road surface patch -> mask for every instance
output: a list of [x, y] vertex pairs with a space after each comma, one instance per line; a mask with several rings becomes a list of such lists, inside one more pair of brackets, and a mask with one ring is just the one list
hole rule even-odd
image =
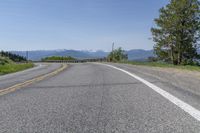
[[43, 80], [49, 77], [51, 77], [63, 71], [67, 68], [67, 65], [66, 64], [62, 64], [62, 66], [58, 69], [52, 72], [42, 75], [41, 75], [37, 77], [26, 81], [21, 83], [19, 83], [10, 87], [2, 89], [0, 89], [0, 96], [7, 94], [11, 92], [13, 92], [17, 90], [32, 84], [39, 81]]
[[164, 90], [153, 84], [138, 76], [134, 74], [122, 69], [111, 65], [99, 63], [95, 63], [96, 64], [98, 64], [102, 65], [107, 66], [120, 71], [125, 73], [141, 82], [152, 89], [153, 90], [158, 93], [171, 102], [176, 105], [180, 108], [186, 112], [194, 118], [199, 121], [200, 121], [200, 111], [188, 104], [176, 97]]

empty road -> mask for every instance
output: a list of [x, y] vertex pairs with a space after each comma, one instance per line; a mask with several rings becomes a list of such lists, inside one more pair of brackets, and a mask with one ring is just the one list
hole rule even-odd
[[[165, 97], [160, 94], [147, 85], [124, 72], [108, 66], [100, 64], [87, 63], [81, 64], [70, 64], [66, 70], [52, 77], [33, 84], [11, 93], [0, 96], [0, 133], [200, 133], [200, 121]], [[200, 74], [193, 72], [184, 72], [177, 70], [135, 66], [120, 64], [109, 64], [129, 72], [145, 80], [174, 96], [197, 110], [200, 110]], [[61, 66], [58, 64], [52, 64], [45, 68], [39, 68], [30, 71], [17, 74], [12, 74], [8, 76], [0, 77], [0, 88], [8, 87], [18, 82], [16, 79], [29, 79], [42, 73], [44, 74]]]

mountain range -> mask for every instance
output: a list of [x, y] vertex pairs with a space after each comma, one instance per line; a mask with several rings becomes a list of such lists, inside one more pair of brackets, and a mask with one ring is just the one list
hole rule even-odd
[[[42, 50], [28, 51], [28, 58], [29, 60], [38, 61], [45, 57], [52, 56], [70, 56], [78, 59], [95, 58], [101, 58], [105, 57], [110, 53], [101, 50], [97, 51], [90, 51], [72, 50], [68, 50], [64, 49], [62, 50]], [[153, 51], [154, 50], [148, 50], [136, 49], [132, 49], [134, 50], [129, 50], [125, 51], [128, 56], [128, 59], [131, 60], [145, 60], [149, 57], [152, 56], [154, 56]], [[11, 51], [12, 53], [23, 56], [26, 56], [26, 51]]]

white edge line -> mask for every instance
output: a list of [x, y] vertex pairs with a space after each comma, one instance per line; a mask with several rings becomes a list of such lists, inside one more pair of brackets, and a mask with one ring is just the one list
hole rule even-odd
[[97, 64], [104, 65], [115, 69], [121, 71], [138, 80], [146, 85], [152, 89], [156, 92], [158, 93], [168, 100], [173, 103], [186, 112], [194, 118], [199, 121], [200, 121], [200, 111], [188, 104], [174, 96], [166, 91], [151, 83], [145, 80], [134, 74], [122, 69], [111, 65], [99, 63], [95, 63]]

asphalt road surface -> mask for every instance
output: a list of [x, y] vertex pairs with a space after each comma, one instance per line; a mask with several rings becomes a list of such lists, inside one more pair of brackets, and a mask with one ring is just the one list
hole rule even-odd
[[34, 64], [37, 65], [33, 68], [25, 70], [21, 72], [18, 72], [13, 74], [9, 74], [1, 76], [0, 77], [0, 90], [1, 90], [16, 84], [19, 83], [29, 80], [34, 78], [51, 72], [59, 68], [60, 66], [61, 68], [61, 64], [50, 64], [46, 63], [44, 64]]
[[[55, 76], [33, 84], [24, 88], [8, 94], [0, 96], [0, 133], [85, 133], [200, 133], [200, 122], [182, 109], [165, 98], [141, 82], [135, 79], [129, 75], [123, 72], [104, 65], [88, 63], [82, 64], [72, 64], [63, 72]], [[188, 73], [172, 70], [168, 71], [164, 69], [143, 67], [134, 66], [119, 64], [111, 64], [128, 71], [156, 85], [200, 111], [200, 89], [199, 85], [200, 81], [198, 74], [188, 72]], [[45, 69], [39, 69], [35, 72], [46, 73]], [[9, 86], [9, 82], [13, 83], [11, 80], [15, 80], [15, 73], [13, 77], [5, 86]], [[5, 83], [5, 80], [0, 80], [0, 84]], [[20, 74], [16, 77], [20, 80]], [[53, 64], [54, 67], [58, 65]]]

